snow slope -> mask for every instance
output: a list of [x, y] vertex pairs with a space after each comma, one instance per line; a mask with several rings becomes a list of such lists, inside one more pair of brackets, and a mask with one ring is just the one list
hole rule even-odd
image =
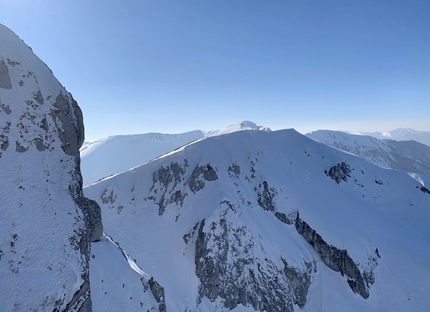
[[151, 277], [142, 271], [125, 251], [107, 235], [103, 235], [100, 241], [96, 243], [92, 243], [90, 270], [90, 276], [92, 300], [92, 312], [119, 311], [144, 311], [159, 310], [160, 307], [152, 292], [151, 285]]
[[88, 185], [102, 178], [125, 171], [134, 167], [145, 163], [154, 158], [179, 147], [192, 141], [203, 138], [204, 134], [200, 131], [194, 131], [181, 134], [171, 134], [151, 133], [135, 135], [125, 135], [111, 136], [91, 143], [81, 149], [81, 168], [84, 181], [84, 185]]
[[361, 135], [369, 135], [375, 137], [379, 139], [389, 139], [401, 141], [408, 140], [413, 140], [419, 142], [428, 146], [430, 146], [430, 131], [418, 131], [413, 129], [407, 128], [398, 128], [390, 131], [382, 132], [362, 132]]
[[84, 188], [85, 195], [98, 201], [102, 209], [105, 228], [136, 261], [140, 268], [156, 279], [165, 290], [167, 311], [425, 311], [430, 305], [430, 240], [430, 202], [429, 179], [423, 176], [378, 167], [360, 158], [314, 141], [292, 130], [272, 131], [241, 131], [196, 141], [141, 166]]
[[385, 139], [379, 140], [370, 136], [349, 134], [338, 131], [322, 130], [318, 130], [305, 135], [313, 139], [344, 151], [349, 152], [364, 158], [377, 165], [387, 168], [391, 168], [408, 172], [418, 173], [430, 177], [430, 146], [414, 141], [398, 141]]
[[197, 130], [179, 134], [169, 134], [153, 133], [130, 135], [124, 135], [112, 136], [84, 145], [81, 149], [81, 168], [84, 181], [84, 185], [88, 185], [102, 178], [125, 171], [132, 168], [145, 163], [150, 160], [173, 150], [193, 141], [207, 137], [245, 130], [256, 130], [271, 131], [268, 128], [260, 127], [253, 123], [248, 121], [243, 121], [219, 130], [206, 131]]

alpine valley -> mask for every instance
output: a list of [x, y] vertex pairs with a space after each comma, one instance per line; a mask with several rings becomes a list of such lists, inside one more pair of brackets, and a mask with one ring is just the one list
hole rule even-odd
[[[0, 210], [0, 311], [149, 311], [190, 312], [233, 311], [237, 312], [348, 311], [426, 311], [430, 305], [430, 182], [422, 153], [407, 154], [364, 136], [351, 143], [350, 138], [340, 138], [343, 146], [364, 146], [361, 151], [369, 146], [358, 140], [370, 140], [374, 147], [389, 155], [368, 160], [341, 150], [322, 143], [329, 135], [311, 139], [291, 129], [272, 131], [249, 122], [242, 122], [217, 131], [195, 131], [178, 135], [153, 134], [111, 137], [82, 146], [84, 139], [83, 116], [75, 100], [55, 78], [50, 70], [12, 31], [0, 25]], [[410, 159], [410, 167], [396, 168], [388, 159], [401, 164]], [[79, 148], [82, 154], [84, 187]]]

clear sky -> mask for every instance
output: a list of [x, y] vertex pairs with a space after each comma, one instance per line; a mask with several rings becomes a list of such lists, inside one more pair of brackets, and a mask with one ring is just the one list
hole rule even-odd
[[430, 0], [313, 0], [125, 0], [1, 0], [0, 22], [16, 32], [52, 70], [61, 83], [72, 93], [84, 112], [87, 140], [92, 141], [109, 135], [153, 132], [176, 133], [198, 129], [207, 130], [222, 128], [238, 121], [249, 120], [272, 129], [295, 128], [301, 132], [322, 129], [357, 131], [384, 131], [399, 127], [430, 131]]

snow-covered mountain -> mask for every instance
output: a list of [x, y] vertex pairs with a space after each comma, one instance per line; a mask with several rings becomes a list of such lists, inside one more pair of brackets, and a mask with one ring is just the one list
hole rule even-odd
[[421, 174], [430, 177], [430, 146], [414, 141], [399, 141], [387, 139], [380, 140], [371, 136], [361, 135], [353, 135], [338, 131], [324, 130], [318, 130], [305, 135], [313, 139], [344, 151], [349, 152], [364, 158], [373, 163], [386, 168], [391, 168], [399, 170]]
[[122, 135], [112, 136], [84, 145], [81, 149], [81, 157], [82, 161], [81, 168], [84, 181], [84, 185], [88, 185], [102, 178], [122, 172], [145, 163], [152, 159], [162, 155], [193, 141], [204, 138], [238, 131], [249, 130], [253, 130], [270, 131], [270, 128], [258, 126], [250, 121], [243, 121], [218, 130], [207, 131], [197, 130], [179, 134], [171, 134], [153, 133], [130, 135]]
[[413, 140], [421, 143], [430, 146], [430, 131], [418, 131], [413, 129], [407, 128], [398, 128], [393, 130], [384, 132], [362, 132], [361, 135], [369, 135], [375, 137], [379, 139], [389, 139], [401, 141], [408, 140]]
[[[73, 98], [55, 78], [50, 70], [12, 31], [0, 25], [0, 239], [0, 311], [236, 311], [425, 311], [430, 305], [430, 241], [430, 179], [421, 175], [380, 168], [360, 158], [314, 141], [292, 130], [271, 132], [250, 122], [244, 122], [216, 131], [174, 135], [129, 136], [125, 139], [112, 138], [85, 146], [81, 151], [99, 160], [110, 153], [124, 153], [115, 160], [125, 166], [121, 171], [142, 163], [146, 164], [88, 186], [83, 195], [79, 150], [85, 140], [82, 113]], [[136, 145], [135, 154], [141, 147], [140, 141], [154, 147], [157, 140], [163, 142], [155, 155], [143, 154], [129, 162], [130, 146]], [[98, 202], [102, 208], [103, 226]]]
[[166, 311], [425, 311], [430, 305], [430, 240], [430, 179], [422, 176], [379, 167], [363, 159], [314, 141], [292, 130], [273, 131], [241, 131], [196, 141], [141, 166], [84, 188], [85, 195], [99, 202], [102, 209], [104, 228], [133, 259], [139, 268], [156, 279], [164, 290]]
[[89, 278], [90, 240], [99, 240], [103, 231], [100, 219], [100, 208], [96, 203], [83, 197], [81, 176], [79, 166], [79, 148], [84, 140], [84, 129], [81, 111], [71, 95], [60, 84], [46, 65], [9, 29], [0, 24], [0, 216], [0, 311], [91, 311], [91, 302]]

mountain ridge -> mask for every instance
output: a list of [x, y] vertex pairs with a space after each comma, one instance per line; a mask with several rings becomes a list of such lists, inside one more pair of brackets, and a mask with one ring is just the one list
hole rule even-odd
[[88, 185], [102, 178], [128, 170], [169, 152], [193, 141], [213, 136], [221, 135], [238, 131], [246, 131], [250, 130], [263, 131], [270, 131], [270, 128], [258, 126], [254, 123], [249, 121], [243, 121], [231, 125], [221, 129], [209, 131], [196, 130], [178, 134], [151, 133], [127, 135], [120, 135], [110, 136], [85, 145], [81, 150], [82, 165], [81, 165], [84, 178], [84, 185]]
[[[165, 290], [167, 310], [196, 311], [264, 311], [292, 311], [300, 306], [303, 311], [313, 311], [318, 307], [325, 310], [342, 311], [348, 306], [349, 311], [375, 311], [394, 308], [420, 310], [427, 305], [425, 276], [421, 275], [430, 258], [427, 240], [430, 196], [421, 189], [429, 185], [429, 179], [418, 175], [412, 177], [402, 172], [380, 168], [360, 158], [331, 148], [290, 130], [272, 132], [256, 131], [236, 132], [191, 143], [144, 165], [86, 187], [85, 194], [100, 203], [106, 228], [135, 259], [144, 270], [158, 280]], [[412, 269], [412, 263], [418, 259], [420, 269]], [[399, 248], [406, 248], [411, 252], [398, 254]], [[397, 267], [406, 268], [399, 273]]]

